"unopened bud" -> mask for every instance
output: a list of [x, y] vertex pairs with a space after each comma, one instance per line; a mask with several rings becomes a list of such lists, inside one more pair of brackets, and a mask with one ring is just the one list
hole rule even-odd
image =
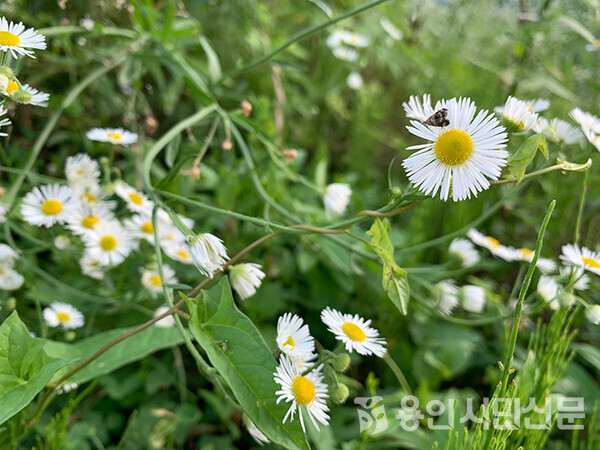
[[75, 340], [76, 336], [76, 332], [74, 331], [69, 331], [65, 333], [65, 340], [69, 342], [71, 342]]
[[146, 116], [145, 121], [145, 125], [147, 133], [151, 135], [155, 133], [157, 131], [158, 127], [158, 122], [155, 117], [151, 116]]
[[503, 369], [504, 371], [504, 364], [500, 361], [498, 361], [498, 365], [502, 371]]
[[10, 67], [6, 66], [0, 66], [0, 74], [1, 74], [5, 76], [10, 80], [14, 80], [16, 78], [15, 77], [14, 73]]
[[297, 156], [298, 153], [296, 149], [284, 149], [283, 151], [282, 149], [282, 154], [284, 157], [288, 162], [292, 162]]
[[222, 142], [221, 146], [224, 151], [230, 151], [233, 147], [233, 143], [228, 139], [227, 139]]
[[245, 117], [249, 117], [251, 113], [252, 109], [252, 107], [251, 103], [245, 100], [243, 101], [242, 101], [240, 105], [242, 112], [242, 113]]
[[195, 166], [190, 169], [190, 174], [193, 178], [197, 179], [200, 177], [201, 171], [199, 167]]
[[16, 307], [16, 298], [14, 297], [10, 297], [7, 301], [7, 308], [10, 310], [14, 310]]
[[13, 93], [11, 97], [15, 102], [23, 104], [27, 104], [31, 101], [32, 97], [31, 93], [21, 89]]
[[349, 389], [345, 384], [339, 383], [331, 390], [331, 397], [333, 401], [337, 404], [343, 404], [347, 400], [349, 395]]
[[337, 355], [331, 364], [334, 369], [339, 372], [343, 372], [349, 367], [351, 360], [350, 361], [350, 357], [347, 353], [343, 353], [338, 355]]
[[393, 199], [396, 199], [402, 195], [402, 190], [398, 187], [396, 186], [392, 188], [391, 193]]

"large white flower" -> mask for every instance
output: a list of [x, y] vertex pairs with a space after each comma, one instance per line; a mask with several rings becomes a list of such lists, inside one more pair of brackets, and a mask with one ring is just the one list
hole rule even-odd
[[[160, 276], [158, 270], [144, 270], [142, 274], [142, 285], [154, 296], [156, 296], [163, 293], [163, 281]], [[177, 284], [178, 281], [175, 275], [175, 271], [167, 265], [163, 265], [162, 268], [165, 284], [170, 285]]]
[[228, 259], [227, 250], [221, 239], [209, 233], [204, 233], [193, 238], [190, 243], [190, 250], [192, 258], [199, 271], [209, 277], [213, 276], [215, 272], [222, 268]]
[[454, 256], [458, 258], [461, 262], [464, 267], [468, 267], [474, 265], [479, 261], [480, 257], [479, 253], [474, 246], [472, 242], [466, 239], [462, 238], [455, 238], [451, 243], [448, 249], [449, 254]]
[[70, 304], [57, 302], [52, 304], [43, 310], [43, 315], [44, 319], [49, 326], [54, 327], [61, 326], [65, 329], [73, 329], [83, 327], [85, 320], [83, 314]]
[[24, 197], [21, 207], [21, 213], [24, 220], [33, 225], [39, 226], [50, 227], [57, 223], [65, 223], [74, 210], [78, 205], [78, 201], [72, 197], [72, 193], [69, 187], [55, 184], [36, 187]]
[[87, 134], [88, 139], [101, 142], [109, 142], [113, 144], [130, 145], [137, 142], [138, 136], [137, 134], [120, 128], [109, 128], [105, 129], [101, 128], [94, 128], [89, 130]]
[[304, 423], [302, 408], [304, 408], [316, 429], [320, 430], [317, 421], [324, 425], [328, 425], [329, 416], [328, 413], [329, 409], [326, 404], [327, 395], [328, 390], [321, 373], [322, 366], [317, 367], [303, 377], [302, 370], [295, 364], [293, 360], [282, 354], [279, 365], [274, 375], [274, 379], [282, 388], [275, 393], [278, 397], [277, 404], [282, 400], [292, 404], [291, 405], [283, 420], [283, 424], [289, 419], [293, 421], [296, 410], [298, 410], [302, 429], [306, 431]]
[[118, 221], [110, 221], [101, 224], [90, 232], [82, 236], [86, 248], [86, 252], [103, 266], [111, 266], [119, 264], [126, 258], [137, 243], [131, 236], [129, 232], [124, 229]]
[[100, 175], [100, 168], [98, 162], [91, 158], [86, 154], [81, 153], [67, 158], [65, 166], [65, 175], [70, 185], [75, 186], [81, 189], [92, 188], [98, 184]]
[[[490, 186], [489, 179], [496, 180], [500, 176], [503, 166], [507, 164], [508, 153], [501, 149], [506, 146], [507, 136], [505, 130], [494, 116], [483, 110], [476, 115], [476, 105], [468, 98], [452, 99], [438, 102], [435, 109], [446, 108], [448, 112], [449, 127], [436, 127], [425, 125], [421, 121], [411, 120], [411, 126], [407, 127], [410, 132], [431, 142], [409, 147], [408, 150], [418, 150], [402, 163], [411, 182], [421, 191], [428, 195], [436, 196], [439, 190], [440, 199], [447, 200], [451, 194], [454, 201], [467, 199]], [[419, 105], [410, 112], [429, 112], [434, 110], [430, 105]], [[419, 99], [413, 98], [411, 102], [416, 103]]]
[[232, 287], [238, 294], [240, 298], [244, 300], [254, 295], [259, 287], [261, 286], [262, 282], [266, 275], [262, 270], [261, 264], [249, 263], [233, 265], [229, 270], [230, 272], [230, 278]]
[[362, 355], [375, 355], [382, 358], [386, 351], [386, 340], [380, 337], [378, 330], [371, 327], [371, 320], [366, 320], [357, 315], [344, 314], [327, 306], [321, 313], [321, 319], [331, 333], [335, 335], [336, 339], [343, 342], [347, 351], [352, 352], [354, 351]]
[[136, 190], [124, 182], [120, 182], [115, 185], [115, 194], [125, 201], [127, 207], [131, 212], [139, 213], [152, 214], [153, 202], [148, 199], [144, 194]]
[[514, 261], [515, 257], [514, 249], [503, 245], [497, 239], [490, 236], [486, 236], [475, 229], [471, 229], [467, 232], [467, 236], [476, 244], [489, 250], [494, 256], [499, 257], [507, 261]]
[[511, 96], [509, 96], [504, 106], [495, 108], [495, 112], [502, 116], [507, 121], [519, 131], [527, 131], [533, 127], [538, 119], [538, 115], [534, 110], [532, 105], [526, 102]]
[[600, 253], [591, 250], [585, 247], [581, 247], [576, 244], [567, 244], [562, 247], [562, 253], [560, 257], [566, 264], [582, 268], [598, 275], [600, 275]]
[[296, 315], [290, 313], [286, 313], [279, 317], [277, 325], [277, 334], [276, 341], [279, 349], [285, 354], [295, 359], [312, 359], [315, 347], [314, 339], [310, 334], [308, 325], [304, 324], [303, 319]]
[[339, 215], [344, 213], [350, 200], [352, 193], [352, 191], [349, 185], [341, 183], [332, 183], [327, 186], [324, 197], [323, 199], [327, 216]]
[[0, 50], [6, 52], [10, 52], [15, 59], [20, 55], [33, 57], [33, 51], [27, 49], [46, 49], [45, 36], [39, 34], [35, 29], [31, 28], [26, 29], [22, 22], [16, 24], [11, 21], [9, 23], [4, 16], [0, 20]]
[[588, 112], [582, 110], [578, 108], [573, 108], [569, 113], [572, 119], [579, 124], [582, 128], [590, 130], [597, 134], [600, 134], [600, 118]]

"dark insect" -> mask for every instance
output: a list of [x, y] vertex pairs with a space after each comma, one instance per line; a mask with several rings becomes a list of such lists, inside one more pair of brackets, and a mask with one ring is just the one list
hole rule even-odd
[[221, 350], [226, 351], [228, 350], [229, 344], [229, 340], [230, 339], [226, 338], [222, 340], [218, 340], [214, 343], [217, 343], [221, 349]]
[[437, 111], [423, 122], [424, 124], [436, 127], [444, 127], [449, 125], [450, 121], [447, 119], [448, 115], [448, 108], [443, 108]]

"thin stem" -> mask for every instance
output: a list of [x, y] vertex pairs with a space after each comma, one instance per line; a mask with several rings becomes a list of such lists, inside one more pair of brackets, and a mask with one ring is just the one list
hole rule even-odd
[[[522, 179], [526, 179], [530, 178], [547, 173], [558, 170], [565, 170], [566, 166], [563, 164], [557, 164], [543, 169], [525, 174]], [[505, 179], [492, 181], [491, 180], [490, 185], [500, 185], [510, 183], [517, 182], [517, 178], [509, 178]]]
[[401, 387], [406, 394], [412, 395], [412, 391], [402, 371], [397, 364], [391, 357], [387, 351], [383, 357], [384, 361], [392, 371], [396, 377]]
[[575, 227], [574, 240], [574, 244], [578, 244], [580, 233], [581, 220], [583, 215], [584, 208], [586, 199], [586, 195], [589, 170], [586, 170], [584, 174], [583, 185], [580, 200], [579, 208]]

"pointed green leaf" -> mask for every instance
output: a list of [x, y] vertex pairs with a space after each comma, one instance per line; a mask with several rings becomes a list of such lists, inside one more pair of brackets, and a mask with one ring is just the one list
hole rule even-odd
[[538, 150], [548, 159], [548, 153], [546, 141], [543, 134], [537, 134], [528, 138], [511, 157], [508, 163], [508, 172], [510, 177], [515, 179], [517, 184], [521, 182], [529, 165], [533, 160]]
[[221, 79], [222, 75], [221, 65], [220, 64], [219, 59], [209, 42], [204, 36], [200, 36], [200, 43], [204, 50], [207, 56], [208, 71], [212, 82], [214, 83]]

